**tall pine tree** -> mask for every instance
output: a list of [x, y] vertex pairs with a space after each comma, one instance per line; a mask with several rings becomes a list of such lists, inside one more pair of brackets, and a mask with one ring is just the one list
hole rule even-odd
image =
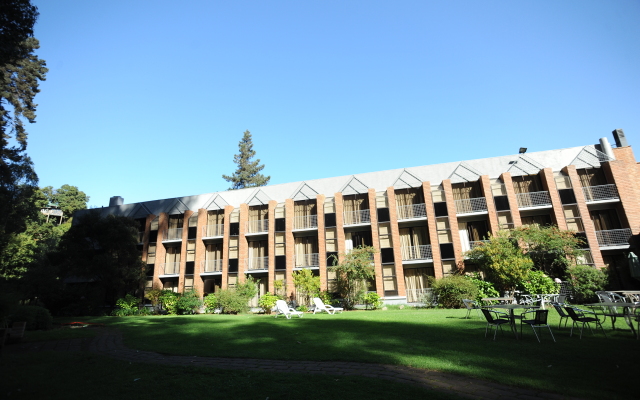
[[239, 153], [234, 156], [234, 161], [237, 165], [237, 169], [231, 176], [227, 175], [221, 175], [225, 180], [233, 184], [228, 190], [243, 189], [241, 188], [264, 186], [268, 184], [271, 176], [265, 176], [259, 172], [264, 169], [264, 165], [260, 165], [260, 159], [252, 160], [256, 153], [253, 149], [252, 137], [250, 131], [245, 131], [242, 139], [239, 143]]

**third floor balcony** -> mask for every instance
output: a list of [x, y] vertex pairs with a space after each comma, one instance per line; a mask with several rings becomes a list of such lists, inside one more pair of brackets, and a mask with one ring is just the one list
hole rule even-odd
[[365, 210], [347, 211], [343, 212], [344, 222], [344, 226], [353, 225], [366, 224], [370, 224], [370, 210], [366, 209]]
[[318, 225], [317, 215], [307, 215], [305, 216], [298, 216], [294, 217], [294, 230], [317, 229]]
[[605, 202], [615, 201], [619, 200], [619, 195], [615, 184], [608, 184], [606, 185], [590, 186], [582, 188], [584, 195], [586, 203]]
[[596, 236], [598, 241], [599, 247], [604, 248], [608, 247], [609, 248], [613, 247], [616, 248], [625, 248], [629, 246], [629, 240], [632, 235], [631, 229], [617, 229], [596, 231]]
[[520, 209], [537, 208], [544, 208], [551, 207], [552, 203], [548, 192], [546, 191], [540, 191], [536, 192], [518, 193], [516, 195], [519, 210]]
[[430, 244], [426, 245], [410, 246], [402, 246], [401, 249], [402, 261], [426, 260], [432, 260], [432, 249]]
[[419, 219], [426, 218], [426, 208], [425, 204], [411, 204], [413, 205], [399, 206], [397, 208], [397, 218], [399, 221], [413, 219]]
[[486, 199], [483, 197], [479, 197], [477, 198], [471, 198], [465, 199], [455, 200], [456, 214], [459, 215], [481, 213], [487, 213], [487, 208]]
[[269, 232], [268, 231], [269, 225], [267, 219], [263, 219], [259, 220], [253, 220], [247, 221], [247, 228], [246, 232], [250, 234], [265, 233]]
[[214, 224], [212, 225], [207, 225], [202, 228], [202, 232], [203, 238], [220, 237], [222, 237], [224, 233], [224, 224]]

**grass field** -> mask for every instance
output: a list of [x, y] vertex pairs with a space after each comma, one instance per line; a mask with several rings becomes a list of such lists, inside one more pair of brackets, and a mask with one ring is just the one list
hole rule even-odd
[[[598, 331], [594, 337], [587, 331], [581, 340], [576, 336], [569, 338], [569, 329], [558, 330], [556, 311], [550, 310], [551, 321], [557, 342], [553, 342], [547, 331], [542, 333], [542, 343], [537, 343], [530, 328], [525, 326], [523, 340], [516, 340], [508, 329], [495, 342], [484, 337], [486, 323], [481, 318], [464, 319], [465, 310], [432, 310], [406, 308], [401, 310], [347, 312], [335, 315], [307, 315], [289, 320], [262, 315], [222, 315], [83, 318], [79, 320], [102, 323], [122, 330], [127, 347], [169, 354], [206, 356], [241, 357], [293, 360], [353, 361], [405, 365], [477, 377], [500, 383], [544, 390], [585, 398], [635, 398], [636, 390], [635, 378], [640, 352], [640, 344], [627, 329], [612, 331], [610, 323], [606, 322], [607, 339]], [[191, 375], [207, 371], [182, 373], [182, 378], [191, 381]], [[142, 370], [157, 368], [143, 365]], [[617, 327], [627, 327], [620, 320]], [[386, 388], [392, 383], [382, 382]], [[304, 377], [303, 381], [315, 380]]]

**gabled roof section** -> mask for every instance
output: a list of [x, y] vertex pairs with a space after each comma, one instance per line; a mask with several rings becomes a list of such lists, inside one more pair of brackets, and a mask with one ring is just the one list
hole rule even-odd
[[177, 199], [174, 203], [169, 209], [167, 213], [170, 215], [183, 214], [190, 209], [179, 199]]
[[368, 186], [363, 183], [354, 176], [338, 191], [344, 195], [363, 194], [368, 192]]
[[578, 169], [589, 168], [598, 168], [601, 166], [601, 162], [613, 161], [614, 159], [599, 151], [593, 146], [585, 146], [571, 163], [573, 165]]
[[464, 162], [460, 162], [460, 163], [448, 178], [451, 180], [451, 183], [457, 183], [470, 182], [477, 181], [482, 174], [475, 170]]
[[125, 216], [136, 219], [145, 218], [150, 214], [152, 214], [152, 212], [143, 204], [145, 203], [137, 203], [135, 207]]
[[250, 206], [261, 205], [269, 204], [267, 203], [272, 199], [261, 190], [263, 189], [259, 189], [253, 193], [253, 194], [244, 202]]
[[229, 205], [221, 196], [217, 194], [213, 194], [209, 200], [207, 201], [203, 207], [204, 209], [211, 210], [223, 209], [228, 205]]
[[307, 200], [316, 199], [318, 192], [312, 188], [304, 181], [295, 191], [290, 198], [294, 200]]
[[393, 185], [394, 189], [399, 189], [412, 188], [421, 187], [423, 181], [415, 175], [404, 169], [400, 175], [396, 180]]
[[528, 157], [521, 153], [518, 158], [514, 161], [510, 163], [511, 165], [507, 171], [513, 176], [533, 175], [537, 174], [545, 167]]

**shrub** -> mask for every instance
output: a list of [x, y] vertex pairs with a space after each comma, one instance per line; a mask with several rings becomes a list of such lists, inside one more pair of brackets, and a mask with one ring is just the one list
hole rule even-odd
[[116, 306], [117, 308], [113, 310], [112, 315], [117, 316], [129, 316], [136, 315], [138, 311], [138, 306], [140, 302], [140, 299], [128, 293], [124, 298], [121, 298], [116, 301]]
[[309, 310], [308, 306], [307, 306], [303, 304], [303, 305], [298, 306], [297, 311], [304, 312], [308, 312]]
[[575, 300], [579, 303], [583, 303], [591, 300], [595, 300], [595, 292], [598, 291], [604, 290], [608, 280], [608, 276], [606, 271], [586, 265], [578, 265], [567, 268], [568, 275], [567, 279], [572, 283]]
[[475, 300], [479, 304], [483, 304], [482, 298], [493, 297], [500, 297], [500, 293], [496, 290], [493, 283], [486, 281], [482, 279], [479, 273], [473, 273], [470, 275], [465, 275], [466, 278], [475, 284], [478, 290], [478, 293]]
[[155, 313], [156, 312], [157, 313], [159, 309], [160, 302], [160, 298], [163, 293], [162, 289], [153, 288], [155, 289], [148, 290], [145, 292], [144, 297], [150, 301], [153, 307]]
[[318, 292], [318, 297], [321, 299], [324, 304], [331, 304], [333, 300], [333, 298], [332, 294], [325, 290]]
[[279, 300], [279, 296], [273, 295], [269, 292], [267, 292], [267, 293], [260, 297], [258, 304], [260, 307], [264, 309], [266, 314], [270, 314], [272, 309], [275, 305], [277, 300]]
[[208, 313], [213, 313], [219, 306], [218, 298], [217, 297], [215, 293], [211, 293], [207, 295], [206, 295], [203, 300], [203, 304], [205, 308], [205, 312]]
[[380, 296], [375, 292], [368, 292], [364, 297], [364, 302], [365, 304], [367, 309], [371, 309], [374, 310], [381, 307], [382, 305], [382, 301], [380, 300]]
[[559, 285], [557, 284], [549, 277], [542, 271], [530, 271], [527, 278], [520, 283], [519, 288], [530, 294], [551, 294], [559, 292]]
[[163, 291], [159, 298], [162, 304], [164, 309], [166, 310], [168, 314], [177, 315], [177, 304], [179, 296], [178, 294], [170, 290], [163, 290]]
[[231, 314], [236, 314], [248, 311], [248, 298], [247, 298], [237, 291], [233, 289], [224, 289], [217, 292], [217, 301], [222, 313]]
[[438, 304], [446, 308], [458, 308], [463, 307], [462, 299], [476, 299], [478, 292], [478, 288], [473, 282], [461, 275], [454, 275], [431, 281], [434, 294], [438, 296]]
[[199, 296], [198, 292], [194, 289], [192, 289], [179, 296], [179, 297], [176, 303], [176, 314], [196, 314], [199, 310], [203, 303]]
[[50, 313], [46, 308], [38, 306], [18, 306], [10, 318], [12, 322], [19, 322], [24, 321], [27, 323], [26, 328], [27, 330], [46, 329], [51, 329], [52, 325], [52, 317]]

